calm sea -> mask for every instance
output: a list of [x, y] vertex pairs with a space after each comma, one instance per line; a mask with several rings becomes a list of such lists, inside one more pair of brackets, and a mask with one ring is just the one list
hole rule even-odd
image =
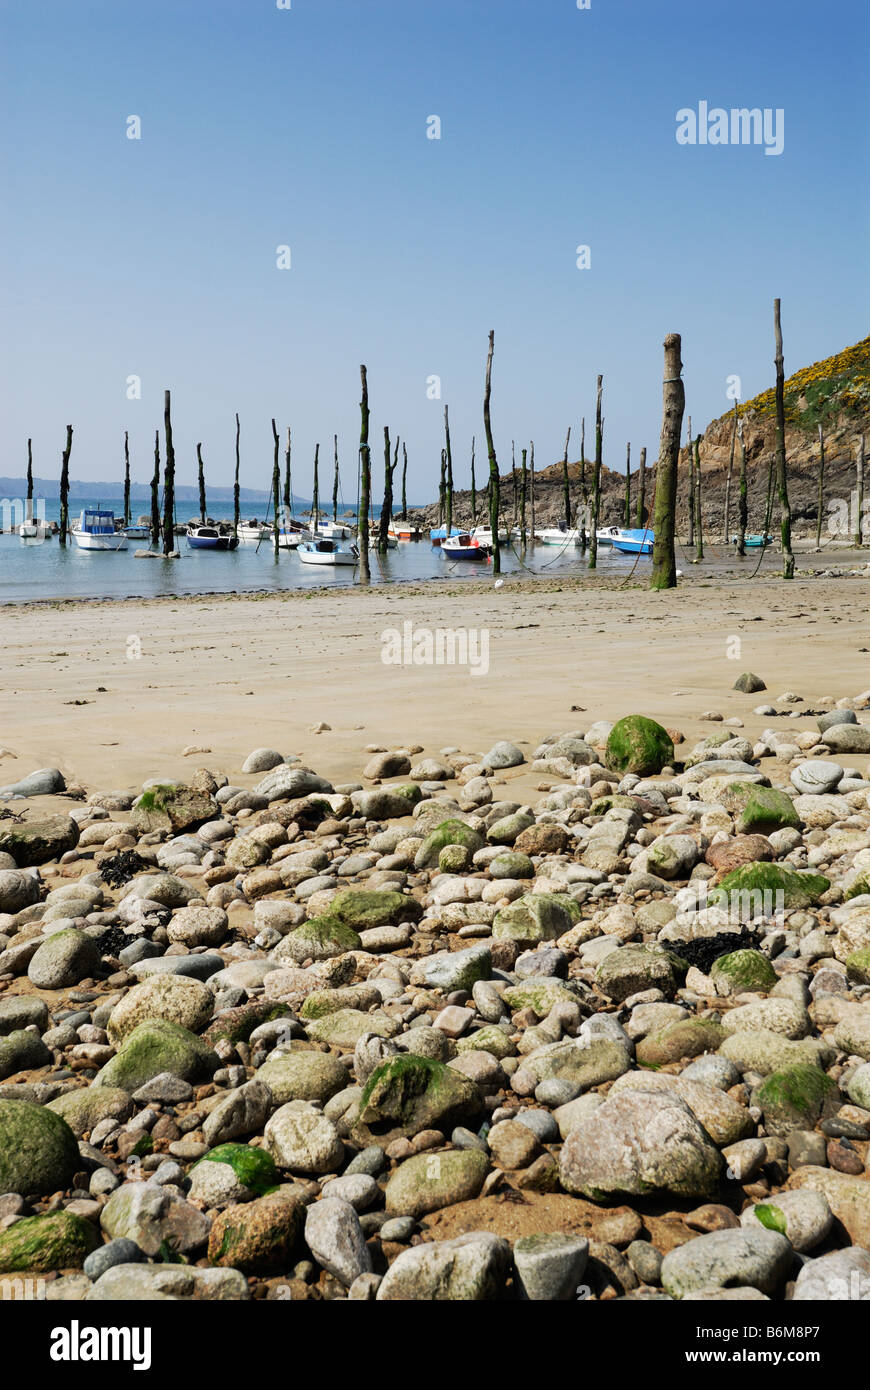
[[[243, 543], [233, 553], [189, 549], [183, 536], [177, 538], [180, 560], [135, 559], [135, 549], [148, 548], [145, 541], [130, 540], [127, 551], [112, 553], [82, 551], [71, 541], [64, 549], [55, 537], [38, 544], [24, 542], [14, 533], [0, 535], [0, 602], [89, 598], [121, 598], [346, 587], [356, 582], [356, 571], [348, 567], [305, 566], [292, 551], [281, 550], [276, 559], [272, 545]], [[476, 562], [450, 562], [427, 539], [401, 545], [383, 557], [371, 554], [371, 583], [422, 581], [430, 578], [479, 579], [492, 573], [491, 566]], [[586, 564], [577, 548], [537, 547], [533, 556], [526, 552], [525, 565], [534, 572], [582, 571]], [[599, 572], [629, 573], [635, 557], [612, 553], [609, 547], [599, 549]], [[523, 568], [510, 546], [502, 548], [502, 572], [509, 573]], [[175, 511], [179, 524], [198, 516], [198, 503], [179, 503]], [[59, 518], [59, 503], [51, 500], [44, 505], [46, 520]], [[123, 500], [101, 499], [101, 507], [123, 514]], [[211, 513], [216, 519], [226, 514], [226, 504], [218, 503]], [[77, 518], [83, 503], [71, 502], [71, 518]], [[133, 503], [133, 521], [147, 509]], [[649, 561], [642, 557], [639, 567], [648, 567]]]

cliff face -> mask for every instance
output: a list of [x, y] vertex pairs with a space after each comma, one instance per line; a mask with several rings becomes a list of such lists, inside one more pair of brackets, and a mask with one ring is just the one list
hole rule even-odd
[[[847, 504], [855, 485], [855, 462], [858, 437], [864, 433], [870, 455], [870, 336], [838, 354], [795, 372], [785, 383], [786, 444], [793, 526], [797, 536], [815, 534], [819, 470], [819, 425], [824, 431], [826, 460], [823, 517], [833, 513], [835, 504]], [[738, 406], [747, 458], [749, 530], [760, 530], [765, 522], [770, 467], [775, 448], [775, 396], [773, 388]], [[733, 428], [733, 410], [710, 423], [700, 441], [703, 529], [711, 538], [722, 534], [725, 492]], [[536, 472], [536, 526], [554, 525], [564, 514], [562, 465], [560, 461]], [[602, 468], [601, 525], [623, 524], [625, 484], [624, 473]], [[680, 483], [678, 495], [678, 529], [686, 530], [689, 455], [684, 447], [680, 455]], [[510, 472], [500, 479], [503, 521], [514, 521], [514, 486]], [[471, 523], [471, 494], [464, 491], [454, 493], [454, 515], [459, 526]], [[731, 495], [730, 530], [736, 529], [740, 444], [735, 449]], [[581, 471], [579, 461], [568, 464], [572, 507], [577, 508], [581, 499]], [[437, 525], [438, 505], [434, 503], [412, 513], [417, 525]], [[646, 468], [646, 507], [651, 514], [655, 483], [655, 466]], [[638, 473], [631, 474], [631, 525], [635, 525]], [[478, 523], [487, 524], [485, 491], [478, 490]], [[772, 521], [776, 526], [779, 505], [774, 494]], [[866, 489], [870, 498], [870, 460], [868, 456]], [[591, 462], [586, 461], [587, 488], [591, 482]]]

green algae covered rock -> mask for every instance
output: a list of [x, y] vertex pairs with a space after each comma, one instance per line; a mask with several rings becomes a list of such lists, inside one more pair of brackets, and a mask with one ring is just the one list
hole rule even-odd
[[784, 1136], [796, 1129], [812, 1130], [819, 1121], [837, 1113], [842, 1100], [837, 1084], [817, 1067], [810, 1065], [797, 1065], [769, 1074], [754, 1094], [754, 1101], [763, 1111], [766, 1131], [771, 1135]]
[[416, 853], [414, 864], [416, 870], [428, 868], [437, 863], [442, 849], [449, 845], [458, 844], [464, 846], [472, 855], [485, 846], [486, 842], [483, 836], [463, 821], [449, 818], [433, 829], [425, 838]]
[[77, 1141], [72, 1130], [63, 1118], [47, 1108], [26, 1101], [0, 1099], [0, 1192], [27, 1195], [47, 1195], [66, 1188], [80, 1165]]
[[406, 922], [417, 922], [422, 916], [422, 908], [415, 898], [397, 891], [380, 891], [351, 889], [337, 893], [330, 903], [327, 917], [357, 931], [388, 925], [396, 925]]
[[777, 982], [778, 977], [768, 958], [761, 953], [751, 949], [743, 949], [718, 957], [710, 969], [710, 977], [716, 983], [718, 992], [722, 994], [736, 994], [748, 992], [767, 993]]
[[373, 1072], [366, 1083], [358, 1104], [358, 1117], [353, 1126], [352, 1137], [361, 1139], [363, 1146], [373, 1143], [385, 1144], [399, 1137], [412, 1137], [426, 1129], [437, 1129], [448, 1132], [455, 1126], [475, 1117], [481, 1109], [482, 1097], [476, 1084], [458, 1071], [431, 1058], [407, 1054], [392, 1058]]
[[741, 866], [725, 875], [708, 895], [708, 905], [743, 903], [754, 914], [763, 912], [767, 915], [786, 909], [797, 909], [817, 905], [830, 886], [830, 880], [819, 874], [795, 870], [777, 863], [760, 862]]
[[786, 793], [775, 788], [744, 782], [735, 782], [729, 790], [740, 804], [740, 812], [736, 828], [739, 834], [761, 834], [768, 835], [779, 829], [788, 828], [801, 829], [801, 821], [792, 800]]
[[226, 1164], [231, 1167], [240, 1183], [257, 1197], [263, 1196], [274, 1190], [280, 1183], [280, 1178], [271, 1155], [262, 1149], [234, 1143], [225, 1143], [209, 1151], [204, 1161]]
[[687, 1058], [696, 1057], [719, 1048], [728, 1036], [721, 1024], [714, 1020], [691, 1018], [678, 1021], [642, 1039], [637, 1046], [636, 1052], [638, 1064], [655, 1067], [661, 1066]]
[[661, 725], [641, 715], [631, 715], [617, 721], [608, 736], [605, 753], [605, 766], [612, 771], [647, 776], [658, 774], [664, 767], [672, 764], [674, 759], [674, 746], [669, 734]]
[[161, 1019], [148, 1019], [140, 1024], [125, 1038], [116, 1054], [101, 1070], [95, 1079], [95, 1084], [107, 1087], [118, 1087], [131, 1093], [161, 1073], [166, 1072], [189, 1082], [206, 1081], [220, 1065], [219, 1057], [202, 1039], [177, 1024]]
[[244, 1274], [260, 1275], [287, 1272], [292, 1265], [294, 1250], [301, 1238], [304, 1220], [304, 1208], [297, 1198], [280, 1190], [243, 1205], [232, 1206], [215, 1216], [209, 1237], [208, 1256], [210, 1264], [239, 1270]]
[[407, 1215], [416, 1219], [448, 1206], [475, 1198], [479, 1195], [489, 1167], [489, 1159], [478, 1148], [419, 1155], [405, 1160], [394, 1172], [386, 1187], [386, 1210], [389, 1215]]
[[[494, 939], [510, 939], [528, 943], [534, 943], [556, 939], [568, 931], [579, 915], [579, 905], [573, 900], [566, 900], [565, 895], [540, 893], [525, 895], [499, 910], [493, 922], [492, 935]], [[574, 911], [566, 906], [566, 901], [571, 901]]]
[[99, 1233], [92, 1223], [68, 1211], [56, 1211], [44, 1215], [22, 1218], [0, 1232], [0, 1272], [48, 1272], [63, 1269], [81, 1268], [86, 1257], [101, 1243]]

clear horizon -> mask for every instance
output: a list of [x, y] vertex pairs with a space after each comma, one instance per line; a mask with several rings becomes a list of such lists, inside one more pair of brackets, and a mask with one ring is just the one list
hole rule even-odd
[[[663, 336], [682, 333], [686, 408], [699, 429], [728, 410], [727, 377], [739, 375], [744, 400], [773, 384], [773, 297], [782, 298], [786, 375], [862, 339], [867, 331], [865, 75], [870, 17], [858, 2], [735, 4], [704, 14], [690, 1], [592, 0], [588, 11], [567, 0], [444, 0], [436, 7], [396, 0], [295, 0], [288, 10], [269, 0], [151, 0], [144, 6], [44, 4], [27, 7], [0, 3], [4, 64], [7, 309], [1, 475], [24, 476], [29, 435], [38, 477], [58, 477], [67, 423], [75, 428], [70, 476], [80, 482], [123, 478], [123, 431], [129, 430], [133, 480], [147, 483], [165, 387], [171, 387], [178, 483], [196, 484], [195, 443], [202, 441], [209, 486], [232, 484], [236, 410], [242, 419], [242, 485], [267, 490], [272, 466], [271, 417], [293, 433], [294, 491], [309, 497], [315, 442], [321, 445], [321, 489], [331, 486], [333, 433], [338, 433], [344, 498], [355, 498], [361, 361], [368, 365], [374, 497], [383, 489], [383, 425], [408, 444], [408, 497], [436, 495], [445, 404], [449, 404], [456, 487], [468, 487], [471, 438], [475, 434], [478, 483], [488, 471], [481, 410], [488, 335], [495, 329], [492, 420], [501, 472], [532, 438], [539, 469], [560, 459], [569, 424], [576, 459], [583, 414], [590, 448], [597, 373], [604, 374], [604, 463], [615, 470], [659, 446]], [[718, 145], [706, 136], [718, 108], [768, 111], [782, 144]], [[591, 268], [577, 269], [577, 247], [590, 247]], [[127, 399], [128, 378], [141, 378], [141, 399]], [[280, 246], [290, 246], [291, 269], [277, 269]], [[695, 143], [679, 143], [680, 122], [695, 129]], [[441, 399], [431, 399], [431, 377], [441, 377]]]

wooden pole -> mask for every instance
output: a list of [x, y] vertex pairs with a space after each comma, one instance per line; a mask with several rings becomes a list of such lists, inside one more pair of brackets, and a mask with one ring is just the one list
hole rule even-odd
[[27, 500], [32, 502], [33, 494], [32, 448], [32, 439], [28, 437], [27, 444], [27, 454], [28, 458], [27, 467]]
[[664, 341], [663, 401], [663, 417], [657, 466], [654, 506], [654, 534], [653, 565], [650, 587], [656, 590], [676, 588], [675, 528], [678, 472], [683, 413], [685, 405], [685, 393], [682, 379], [681, 336], [672, 332]]
[[521, 477], [520, 521], [521, 539], [521, 544], [524, 548], [526, 544], [526, 513], [528, 480], [527, 461], [527, 449], [522, 448]]
[[491, 377], [494, 348], [494, 331], [490, 331], [486, 373], [484, 404], [484, 422], [489, 464], [490, 497], [489, 514], [493, 548], [492, 561], [494, 574], [500, 574], [500, 553], [498, 532], [500, 504], [500, 481], [496, 454], [491, 427]]
[[[130, 493], [131, 489], [128, 432], [125, 431], [124, 442], [125, 469], [124, 492], [124, 525], [126, 526], [130, 524], [131, 517], [130, 512]], [[32, 490], [32, 479], [29, 473], [28, 480], [28, 485]]]
[[367, 380], [367, 371], [365, 365], [360, 366], [362, 392], [361, 399], [360, 472], [360, 497], [358, 526], [360, 584], [370, 583], [369, 544], [369, 529], [368, 514], [370, 502], [371, 467], [369, 440], [369, 410]]
[[446, 528], [447, 536], [451, 536], [453, 519], [453, 477], [452, 454], [450, 434], [448, 407], [445, 403], [444, 413], [446, 468]]
[[174, 521], [174, 493], [175, 459], [171, 419], [171, 393], [167, 388], [164, 398], [164, 425], [165, 443], [163, 546], [165, 556], [171, 554], [175, 548]]
[[472, 516], [472, 525], [476, 527], [478, 506], [475, 473], [475, 438], [473, 435], [471, 454], [471, 494]]
[[292, 471], [291, 467], [292, 445], [291, 427], [287, 429], [287, 442], [285, 452], [285, 468], [284, 491], [285, 515], [284, 522], [285, 526], [293, 516]]
[[535, 529], [536, 525], [535, 512], [535, 465], [534, 442], [530, 441], [530, 448], [530, 543], [532, 551], [534, 551], [535, 545]]
[[238, 531], [240, 520], [240, 484], [239, 480], [240, 470], [240, 422], [238, 412], [235, 416], [236, 427], [235, 438], [235, 464], [233, 494], [234, 516], [234, 535], [238, 536]]
[[791, 544], [791, 513], [788, 493], [786, 452], [785, 447], [784, 372], [780, 298], [774, 300], [776, 388], [776, 448], [777, 482], [780, 503], [781, 525], [781, 538], [783, 557], [783, 578], [789, 580], [794, 577], [795, 561]]
[[402, 520], [407, 522], [407, 493], [406, 489], [407, 475], [407, 446], [403, 442], [403, 460], [402, 483]]
[[159, 486], [160, 468], [160, 439], [159, 430], [155, 430], [154, 467], [151, 482], [151, 520], [150, 524], [151, 534], [150, 544], [152, 549], [156, 548], [159, 542], [160, 534]]
[[384, 499], [379, 522], [378, 535], [378, 551], [382, 556], [387, 553], [389, 528], [392, 518], [393, 490], [393, 471], [398, 461], [398, 438], [396, 442], [396, 453], [395, 460], [391, 465], [391, 450], [389, 428], [385, 426], [384, 431], [385, 472]]
[[823, 426], [819, 424], [818, 429], [820, 452], [818, 493], [817, 512], [816, 545], [817, 550], [821, 548], [821, 537], [823, 521], [825, 453]]
[[445, 523], [446, 489], [446, 469], [447, 459], [446, 450], [442, 448], [441, 455], [441, 463], [439, 483], [439, 501], [438, 524], [439, 528], [443, 527]]
[[571, 510], [569, 476], [568, 463], [568, 456], [571, 432], [571, 428], [569, 427], [566, 438], [563, 456], [562, 467], [563, 495], [563, 505], [566, 524], [569, 531], [571, 526]]
[[585, 551], [587, 540], [586, 523], [588, 512], [588, 491], [586, 475], [585, 444], [585, 416], [581, 421], [580, 473], [580, 480], [582, 504], [581, 533], [581, 548]]
[[646, 461], [647, 451], [645, 446], [641, 448], [639, 466], [638, 492], [636, 524], [639, 529], [645, 526], [645, 519]]
[[63, 451], [60, 481], [60, 524], [59, 541], [65, 547], [69, 528], [69, 507], [68, 503], [69, 491], [69, 462], [72, 445], [73, 430], [72, 426], [68, 424], [67, 429], [65, 447]]
[[738, 501], [738, 536], [737, 553], [741, 556], [745, 556], [745, 544], [748, 514], [747, 460], [746, 455], [743, 420], [738, 417], [737, 430], [740, 449], [740, 467]]
[[688, 416], [688, 437], [687, 446], [689, 475], [688, 488], [688, 528], [687, 545], [692, 546], [695, 540], [694, 489], [694, 470], [692, 424], [691, 416]]
[[631, 447], [630, 442], [627, 445], [625, 472], [624, 515], [624, 525], [626, 529], [630, 528], [631, 520], [631, 492], [630, 469], [630, 451]]
[[694, 458], [695, 466], [694, 470], [695, 484], [695, 512], [697, 528], [697, 544], [696, 557], [699, 561], [704, 559], [702, 508], [702, 488], [700, 454], [700, 434], [695, 438], [694, 449]]
[[197, 443], [196, 450], [198, 465], [198, 480], [200, 512], [200, 523], [205, 525], [207, 511], [206, 494], [204, 470], [204, 466], [201, 449], [202, 449], [201, 443]]
[[591, 531], [590, 539], [588, 569], [597, 569], [597, 535], [600, 506], [600, 475], [602, 459], [602, 445], [603, 423], [601, 410], [603, 376], [599, 375], [597, 379], [595, 443], [595, 458], [593, 468]]
[[512, 440], [512, 463], [511, 467], [512, 487], [512, 525], [516, 525], [518, 505], [518, 498], [517, 477], [515, 455], [515, 441]]
[[723, 525], [724, 530], [723, 543], [727, 546], [730, 542], [730, 504], [733, 470], [738, 422], [738, 407], [736, 399], [734, 405], [734, 414], [730, 447], [729, 462], [726, 478]]
[[279, 554], [280, 538], [280, 524], [279, 520], [281, 479], [280, 478], [280, 442], [276, 422], [274, 417], [271, 422], [273, 441], [272, 501], [274, 515], [273, 540], [273, 546], [276, 560]]
[[339, 493], [339, 460], [337, 442], [337, 433], [334, 436], [334, 470], [333, 493], [332, 501], [333, 503], [333, 522], [337, 522], [338, 495]]
[[319, 441], [315, 449], [313, 476], [312, 524], [312, 529], [316, 538], [319, 533]]
[[863, 512], [864, 490], [864, 436], [862, 432], [858, 439], [856, 467], [856, 514], [854, 539], [856, 547], [863, 548]]

